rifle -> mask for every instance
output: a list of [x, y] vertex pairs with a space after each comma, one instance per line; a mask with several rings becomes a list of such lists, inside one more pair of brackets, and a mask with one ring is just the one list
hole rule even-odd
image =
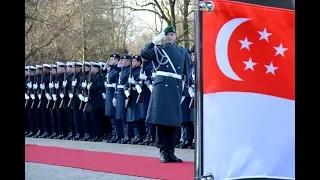
[[[64, 98], [62, 98], [60, 103], [59, 108], [61, 108], [64, 102]], [[66, 67], [65, 65], [64, 79], [65, 82], [67, 78], [66, 73], [67, 75], [66, 71]], [[66, 87], [63, 87], [63, 94], [66, 95]]]
[[[33, 83], [36, 84], [36, 72], [34, 72], [33, 79], [34, 77]], [[35, 100], [33, 100], [31, 106], [31, 108], [33, 108]], [[35, 93], [36, 91], [34, 89], [34, 94], [37, 95]]]
[[[49, 78], [50, 76], [49, 80], [50, 78], [49, 83], [49, 84], [52, 83], [52, 63], [50, 69], [50, 73]], [[51, 99], [50, 101], [49, 99], [46, 107], [47, 110], [50, 104]], [[50, 93], [48, 94], [52, 95], [52, 88], [48, 87], [50, 88]]]
[[[54, 86], [55, 86], [56, 82], [57, 84], [58, 74], [57, 70], [58, 68], [58, 63], [57, 66], [55, 75]], [[57, 89], [54, 87], [55, 89], [55, 94], [59, 96], [59, 94], [57, 94], [59, 88]], [[54, 109], [56, 105], [56, 101], [55, 100], [52, 108]]]
[[[145, 83], [143, 82], [146, 80], [141, 80], [141, 86], [142, 92], [140, 93], [139, 93], [137, 98], [136, 103], [142, 103], [143, 99], [143, 89]], [[145, 61], [142, 61], [141, 70], [140, 69], [140, 74], [143, 74], [144, 72], [144, 65]]]
[[[91, 65], [90, 63], [90, 67], [88, 75], [88, 84], [90, 84], [91, 80]], [[87, 89], [87, 94], [88, 100], [89, 102], [90, 94], [90, 89]], [[84, 109], [83, 107], [83, 112], [85, 112], [88, 102], [85, 102]]]
[[[74, 73], [73, 80], [77, 81], [76, 80], [76, 60], [74, 63], [74, 70], [75, 68]], [[68, 103], [67, 107], [69, 107], [71, 103], [73, 98], [70, 98], [69, 102]], [[74, 95], [75, 87], [76, 86], [71, 86], [72, 88], [72, 92]]]
[[[30, 83], [30, 67], [28, 67], [28, 75], [27, 84]], [[27, 92], [28, 96], [30, 96], [30, 89], [31, 88], [27, 87], [28, 91]], [[25, 103], [25, 107], [26, 109], [28, 102], [28, 98]]]
[[[82, 70], [82, 83], [86, 81], [84, 80], [85, 78], [85, 61], [83, 61]], [[80, 101], [79, 110], [81, 110], [82, 105], [83, 101]], [[84, 92], [84, 89], [85, 88], [81, 87], [82, 91], [81, 93], [83, 96]]]
[[[132, 87], [133, 89], [131, 82], [129, 85], [129, 90], [128, 88], [129, 93], [129, 97], [128, 95], [127, 100], [125, 106], [126, 108], [131, 106], [131, 97]], [[130, 71], [129, 78], [132, 78], [132, 59], [130, 62]]]
[[[43, 78], [44, 74], [42, 69], [41, 77], [41, 81], [39, 87], [42, 83], [43, 85]], [[39, 99], [39, 102], [37, 108], [40, 108], [41, 103], [41, 99]], [[40, 94], [42, 98], [43, 91], [44, 90], [40, 88]], [[39, 94], [39, 93], [38, 92], [38, 94]]]

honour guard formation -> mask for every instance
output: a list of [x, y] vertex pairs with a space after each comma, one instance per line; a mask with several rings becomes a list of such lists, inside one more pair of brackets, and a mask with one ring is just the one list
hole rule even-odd
[[[107, 62], [85, 61], [55, 62], [51, 64], [29, 65], [25, 67], [25, 136], [33, 138], [43, 138], [67, 140], [100, 142], [126, 144], [156, 146], [160, 152], [160, 161], [164, 163], [169, 162], [181, 162], [183, 161], [174, 155], [174, 148], [185, 148], [194, 149], [194, 112], [193, 105], [195, 93], [194, 87], [195, 83], [194, 52], [176, 45], [176, 29], [169, 25], [162, 33], [157, 36], [141, 50], [139, 55], [126, 55], [112, 54]], [[156, 45], [163, 37], [165, 42], [161, 45]]]

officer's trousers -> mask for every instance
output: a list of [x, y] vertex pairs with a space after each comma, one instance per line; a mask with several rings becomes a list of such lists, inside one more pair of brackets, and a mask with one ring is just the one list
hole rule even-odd
[[174, 150], [175, 144], [176, 146], [175, 135], [177, 127], [173, 126], [157, 125], [156, 126], [156, 145], [159, 149], [160, 147], [160, 152], [165, 151], [170, 151]]
[[103, 134], [107, 135], [112, 134], [112, 125], [111, 120], [109, 116], [104, 116], [103, 121], [102, 119], [103, 127]]
[[29, 132], [30, 131], [29, 124], [28, 108], [29, 107], [26, 107], [24, 111], [24, 117], [25, 131]]
[[134, 126], [136, 130], [137, 134], [136, 132], [136, 137], [138, 137], [142, 139], [144, 137], [145, 133], [145, 123], [143, 119], [136, 121], [134, 121]]
[[75, 129], [75, 133], [78, 134], [82, 135], [83, 133], [83, 125], [82, 116], [81, 112], [83, 112], [77, 108], [73, 108], [74, 125]]
[[184, 141], [188, 141], [192, 142], [192, 141], [194, 137], [194, 126], [193, 122], [184, 122], [186, 123], [182, 123], [182, 138]]
[[93, 128], [92, 127], [93, 132], [92, 133], [94, 137], [96, 137], [100, 138], [102, 135], [102, 120], [104, 117], [104, 109], [96, 109], [91, 111], [91, 115]]
[[52, 120], [52, 116], [50, 110], [45, 108], [43, 108], [38, 110], [42, 111], [41, 112], [42, 118], [42, 122], [44, 127], [44, 131], [48, 133], [49, 134], [51, 134], [53, 132], [53, 128], [55, 128], [51, 125], [53, 125]]
[[81, 111], [82, 122], [83, 126], [83, 133], [85, 134], [89, 134], [90, 136], [91, 132], [92, 124], [93, 123], [91, 117], [91, 116], [89, 112], [85, 112]]
[[147, 127], [146, 132], [147, 130], [147, 135], [154, 139], [155, 139], [156, 135], [156, 125], [151, 123], [146, 123]]
[[134, 122], [126, 122], [126, 136], [130, 138], [131, 138], [135, 136], [135, 134], [134, 131], [135, 133]]
[[64, 135], [68, 134], [69, 118], [67, 113], [66, 108], [60, 108], [58, 109], [59, 113], [59, 122], [58, 125], [59, 123], [58, 127], [59, 131], [60, 134], [64, 134]]
[[124, 136], [124, 124], [125, 126], [124, 122], [125, 120], [120, 119], [116, 119], [115, 122], [115, 124], [117, 135], [119, 138], [123, 138]]
[[181, 127], [179, 127], [177, 128], [176, 129], [174, 137], [175, 135], [175, 141], [178, 143], [180, 141], [181, 137]]
[[50, 109], [49, 112], [50, 110], [51, 118], [51, 122], [50, 120], [52, 132], [59, 133], [58, 130], [59, 132], [59, 123], [60, 119], [58, 111], [58, 109]]
[[67, 122], [68, 126], [67, 125], [68, 129], [68, 133], [69, 133], [71, 132], [74, 136], [75, 132], [74, 119], [73, 109], [69, 107], [66, 107], [67, 116], [68, 116]]
[[36, 133], [36, 128], [37, 130], [36, 124], [36, 120], [35, 113], [34, 109], [33, 109], [30, 107], [28, 107], [28, 123], [29, 131], [34, 132], [32, 133]]

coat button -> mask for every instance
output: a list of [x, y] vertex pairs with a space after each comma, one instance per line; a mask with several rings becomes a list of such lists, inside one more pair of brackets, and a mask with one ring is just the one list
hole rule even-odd
[[179, 86], [176, 87], [179, 88]]
[[166, 65], [167, 69], [169, 66], [170, 65]]
[[169, 85], [166, 84], [165, 86], [167, 87]]
[[180, 67], [177, 68], [180, 69]]

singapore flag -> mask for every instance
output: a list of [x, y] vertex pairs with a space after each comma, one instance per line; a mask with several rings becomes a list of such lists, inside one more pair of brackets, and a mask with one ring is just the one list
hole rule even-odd
[[295, 82], [294, 75], [295, 71], [294, 26], [294, 11], [283, 9], [260, 6], [230, 1], [214, 0], [215, 11], [203, 13], [202, 28], [203, 108], [203, 165], [204, 175], [211, 173], [215, 176], [215, 180], [221, 180], [255, 178], [295, 179], [295, 115]]

